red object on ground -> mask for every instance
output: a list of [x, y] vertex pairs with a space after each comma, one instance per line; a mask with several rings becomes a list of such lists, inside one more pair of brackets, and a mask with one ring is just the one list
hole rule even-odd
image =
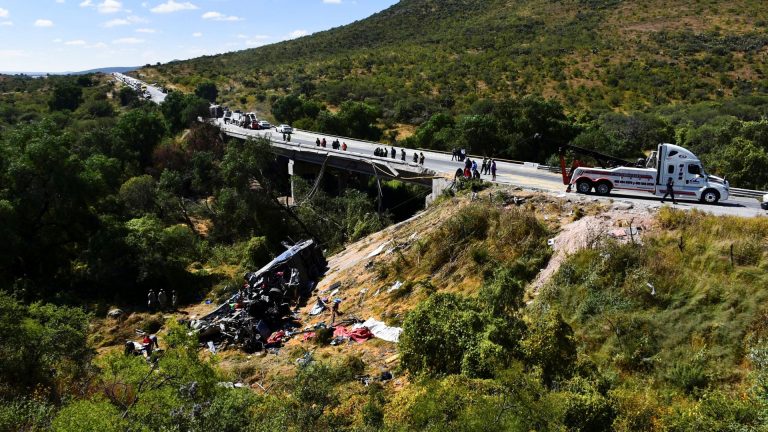
[[269, 344], [278, 343], [282, 342], [285, 336], [285, 330], [281, 330], [271, 334], [267, 340], [268, 345]]
[[375, 338], [368, 328], [362, 327], [354, 330], [350, 330], [343, 326], [337, 326], [334, 331], [334, 337], [347, 337], [357, 342], [363, 342], [370, 339]]

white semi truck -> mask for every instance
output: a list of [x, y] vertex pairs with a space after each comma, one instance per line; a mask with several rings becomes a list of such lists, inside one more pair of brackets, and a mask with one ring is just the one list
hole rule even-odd
[[[707, 174], [700, 160], [689, 150], [673, 144], [660, 144], [647, 160], [641, 159], [635, 163], [630, 162], [611, 156], [569, 145], [560, 148], [560, 162], [563, 181], [570, 191], [573, 185], [578, 193], [589, 193], [594, 192], [600, 195], [607, 195], [613, 190], [622, 190], [646, 192], [661, 197], [666, 193], [668, 179], [671, 177], [675, 198], [694, 199], [710, 204], [729, 199], [729, 183], [722, 178]], [[600, 168], [583, 166], [579, 160], [574, 161], [570, 170], [566, 169], [565, 155], [568, 150], [578, 154], [590, 156], [604, 166]]]

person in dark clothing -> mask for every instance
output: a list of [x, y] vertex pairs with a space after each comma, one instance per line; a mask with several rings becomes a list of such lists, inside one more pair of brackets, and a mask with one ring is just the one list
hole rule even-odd
[[464, 161], [464, 165], [466, 169], [471, 169], [472, 162], [471, 159], [467, 158]]
[[453, 148], [455, 149], [452, 149], [452, 157], [451, 161], [453, 161], [457, 159], [458, 158], [457, 153], [457, 149]]
[[480, 179], [481, 177], [480, 172], [475, 168], [472, 173], [474, 179]]
[[483, 159], [480, 171], [481, 174], [485, 174], [485, 173], [487, 166], [488, 162], [487, 158], [483, 157], [485, 158]]
[[490, 169], [493, 181], [496, 181], [496, 176], [497, 168], [495, 160], [491, 160], [490, 165]]
[[401, 159], [404, 163], [406, 160], [406, 153], [404, 149], [401, 149]]
[[666, 198], [669, 196], [671, 196], [674, 205], [678, 204], [677, 203], [675, 197], [673, 188], [674, 182], [672, 177], [667, 178], [666, 186], [666, 190], [664, 195], [660, 203], [664, 203]]
[[391, 152], [390, 152], [392, 160], [393, 159], [397, 158], [396, 157], [396, 151], [393, 146], [392, 148], [391, 146]]
[[321, 147], [326, 148], [327, 146], [327, 142], [325, 138], [323, 138], [321, 142]]
[[423, 153], [424, 152], [420, 152], [420, 157], [419, 164], [423, 166], [424, 165], [425, 157]]
[[317, 147], [321, 146], [321, 142], [319, 138], [317, 138], [316, 141], [316, 146], [319, 146]]

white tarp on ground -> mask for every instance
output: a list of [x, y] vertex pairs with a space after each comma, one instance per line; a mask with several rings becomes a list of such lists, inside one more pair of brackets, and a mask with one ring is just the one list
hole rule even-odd
[[375, 337], [391, 342], [397, 343], [402, 332], [402, 328], [388, 326], [383, 322], [374, 319], [374, 318], [370, 318], [361, 324], [357, 324], [353, 326], [353, 329], [364, 327], [368, 328]]

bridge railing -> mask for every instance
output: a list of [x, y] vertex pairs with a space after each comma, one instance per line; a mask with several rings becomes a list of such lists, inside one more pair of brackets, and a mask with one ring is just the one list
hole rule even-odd
[[[298, 143], [293, 143], [273, 138], [270, 131], [264, 134], [268, 136], [273, 144], [289, 150], [299, 148], [303, 151], [321, 154], [334, 154], [342, 157], [364, 161], [376, 161], [385, 165], [394, 164], [395, 166], [406, 167], [417, 170], [420, 172], [431, 175], [436, 174], [431, 170], [425, 168], [419, 164], [407, 160], [403, 161], [399, 159], [369, 155], [351, 151], [337, 150], [330, 148], [323, 148], [319, 151], [316, 146]], [[253, 138], [254, 134], [232, 130], [224, 127], [220, 125], [221, 129], [228, 135], [244, 139]], [[255, 135], [260, 136], [257, 132]], [[324, 135], [331, 137], [331, 135]], [[354, 141], [359, 142], [359, 140]]]

